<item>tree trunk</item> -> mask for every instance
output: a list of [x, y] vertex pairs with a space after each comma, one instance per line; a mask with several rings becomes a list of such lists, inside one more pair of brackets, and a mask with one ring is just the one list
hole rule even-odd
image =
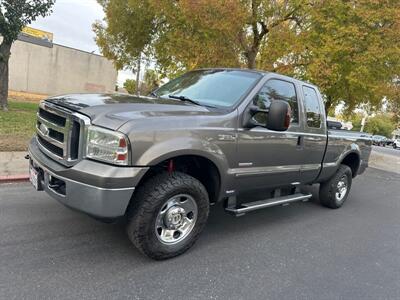
[[139, 96], [140, 96], [140, 80], [141, 64], [141, 54], [140, 52], [138, 59], [137, 65], [136, 80], [136, 95]]
[[325, 108], [326, 116], [328, 116], [328, 114], [333, 104], [333, 100], [332, 96], [327, 96], [327, 101], [325, 103]]
[[0, 107], [4, 110], [8, 110], [8, 91], [9, 71], [9, 65], [8, 67], [9, 59], [10, 55], [11, 43], [6, 43], [4, 40], [3, 42], [0, 46]]
[[250, 69], [255, 69], [256, 67], [256, 60], [257, 52], [252, 50], [246, 53], [247, 63], [247, 67]]

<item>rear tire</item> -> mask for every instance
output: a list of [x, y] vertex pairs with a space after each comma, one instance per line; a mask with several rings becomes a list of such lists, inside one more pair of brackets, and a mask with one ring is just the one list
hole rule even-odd
[[184, 173], [176, 172], [170, 174], [165, 172], [149, 179], [135, 191], [132, 206], [129, 213], [129, 219], [127, 227], [127, 231], [129, 238], [136, 248], [149, 257], [156, 260], [161, 260], [171, 258], [179, 255], [191, 248], [198, 238], [206, 223], [209, 211], [209, 201], [207, 192], [204, 186], [196, 179]]
[[351, 188], [352, 180], [352, 172], [350, 168], [346, 165], [340, 165], [340, 166], [336, 173], [332, 178], [325, 182], [320, 184], [320, 190], [319, 194], [320, 202], [323, 206], [335, 209], [339, 208], [343, 205], [347, 198]]

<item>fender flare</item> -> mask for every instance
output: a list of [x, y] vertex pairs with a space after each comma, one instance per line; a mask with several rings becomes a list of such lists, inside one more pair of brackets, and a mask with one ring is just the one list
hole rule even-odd
[[353, 169], [353, 179], [356, 175], [357, 176], [361, 163], [361, 151], [358, 145], [354, 143], [353, 143], [349, 146], [351, 146], [350, 150], [343, 152], [339, 158], [337, 162], [337, 166], [339, 167], [348, 156], [354, 154], [356, 155], [358, 159], [358, 163], [354, 171]]
[[140, 155], [134, 163], [136, 165], [152, 167], [164, 161], [175, 157], [184, 156], [198, 156], [209, 160], [215, 165], [220, 175], [221, 181], [221, 186], [224, 179], [224, 174], [227, 174], [227, 170], [229, 169], [229, 165], [225, 155], [218, 145], [209, 141], [201, 140], [191, 137], [183, 137], [164, 141], [160, 143], [155, 144]]

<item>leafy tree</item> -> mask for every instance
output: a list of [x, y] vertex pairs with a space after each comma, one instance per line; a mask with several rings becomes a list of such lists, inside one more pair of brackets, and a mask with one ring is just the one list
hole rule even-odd
[[159, 75], [156, 71], [151, 69], [147, 69], [144, 76], [144, 82], [145, 90], [143, 94], [148, 94], [152, 91], [159, 87], [161, 83], [161, 79]]
[[389, 85], [387, 90], [388, 92], [387, 98], [388, 102], [388, 111], [392, 113], [393, 115], [393, 120], [398, 127], [400, 127], [400, 79], [396, 79], [393, 83]]
[[126, 68], [134, 70], [137, 66], [138, 59], [142, 53], [151, 54], [148, 50], [153, 35], [156, 34], [156, 27], [154, 23], [154, 13], [149, 0], [98, 0], [99, 4], [104, 8], [106, 24], [99, 21], [93, 25], [93, 29], [96, 35], [96, 42], [104, 55], [113, 61], [118, 69]]
[[130, 94], [136, 94], [137, 85], [136, 84], [136, 80], [132, 79], [128, 79], [124, 82], [123, 86], [126, 91]]
[[367, 119], [365, 126], [364, 131], [375, 135], [382, 135], [390, 138], [392, 134], [392, 133], [396, 127], [391, 116], [387, 114], [380, 114], [373, 117]]
[[39, 16], [46, 16], [51, 12], [51, 8], [55, 1], [56, 0], [0, 0], [0, 35], [3, 37], [0, 45], [0, 105], [5, 111], [7, 108], [9, 69], [8, 65], [11, 52], [11, 47], [13, 43], [17, 38], [22, 29], [33, 21]]
[[280, 24], [289, 22], [295, 23], [301, 19], [297, 16], [303, 1], [297, 0], [276, 1], [262, 0], [200, 0], [196, 1], [188, 0], [177, 1], [173, 0], [158, 1], [154, 0], [99, 0], [105, 11], [106, 15], [105, 22], [99, 22], [94, 25], [98, 44], [105, 56], [114, 60], [118, 67], [134, 65], [140, 53], [155, 57], [164, 75], [176, 74], [194, 68], [222, 66], [231, 67], [246, 65], [250, 68], [255, 68], [258, 55], [262, 44], [268, 42], [267, 38], [271, 31]]
[[309, 81], [319, 86], [325, 98], [327, 110], [332, 114], [335, 106], [342, 102], [345, 104], [345, 113], [349, 114], [355, 107], [365, 104], [375, 109], [381, 105], [381, 100], [385, 97], [390, 100], [389, 87], [400, 73], [400, 0], [347, 0], [285, 0], [281, 1], [259, 0], [162, 0], [99, 0], [107, 14], [104, 22], [94, 25], [98, 43], [104, 55], [114, 60], [118, 66], [134, 65], [140, 53], [155, 59], [157, 66], [163, 75], [172, 76], [194, 68], [211, 67], [244, 67], [275, 71]]
[[396, 0], [373, 1], [369, 0], [349, 1], [331, 0], [329, 1], [316, 1], [310, 11], [304, 28], [295, 41], [298, 45], [292, 62], [298, 76], [318, 85], [326, 97], [326, 109], [332, 109], [341, 102], [344, 102], [347, 114], [361, 104], [367, 104], [375, 109], [381, 106], [381, 101], [388, 91], [387, 87], [400, 72], [400, 43], [399, 39], [400, 25], [400, 2]]
[[[144, 75], [144, 80], [139, 82], [139, 90], [141, 95], [147, 95], [154, 90], [159, 87], [161, 83], [161, 79], [159, 75], [156, 71], [151, 69], [147, 69]], [[129, 94], [137, 94], [137, 81], [133, 79], [127, 79], [124, 83], [123, 87], [126, 89]]]
[[[342, 117], [345, 121], [349, 121], [352, 123], [352, 127], [353, 125], [352, 131], [360, 131], [362, 126], [361, 124], [364, 116], [364, 114], [360, 113], [355, 113], [349, 116], [342, 116]], [[364, 130], [365, 132], [365, 129]]]

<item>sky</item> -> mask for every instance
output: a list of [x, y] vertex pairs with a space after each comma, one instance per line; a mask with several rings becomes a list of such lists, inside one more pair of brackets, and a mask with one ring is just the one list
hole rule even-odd
[[[53, 39], [54, 43], [75, 48], [86, 51], [101, 54], [94, 40], [95, 35], [92, 29], [92, 24], [97, 20], [102, 20], [104, 16], [104, 13], [101, 6], [97, 2], [96, 0], [56, 0], [52, 14], [44, 18], [39, 18], [29, 26], [35, 28], [54, 33]], [[118, 75], [118, 85], [121, 86], [126, 79], [135, 77], [130, 71], [120, 71]]]

